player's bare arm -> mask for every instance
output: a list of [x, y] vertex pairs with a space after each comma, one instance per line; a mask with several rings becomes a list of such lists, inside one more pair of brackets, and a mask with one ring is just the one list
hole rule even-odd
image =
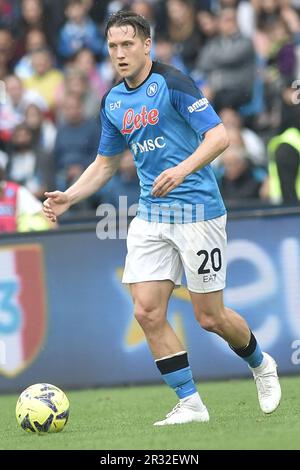
[[45, 195], [47, 198], [44, 203], [44, 213], [52, 222], [56, 222], [57, 217], [61, 215], [68, 210], [71, 206], [88, 197], [94, 193], [108, 182], [115, 173], [119, 167], [121, 155], [117, 155], [113, 157], [105, 157], [101, 155], [98, 155], [92, 164], [88, 167], [77, 181], [69, 188], [64, 192], [57, 191], [51, 192], [46, 192]]
[[192, 155], [174, 168], [170, 168], [164, 171], [158, 176], [154, 182], [152, 193], [155, 197], [164, 197], [171, 191], [180, 185], [188, 175], [202, 168], [213, 161], [216, 158], [229, 146], [229, 140], [226, 130], [222, 123], [204, 133], [206, 134], [203, 141]]

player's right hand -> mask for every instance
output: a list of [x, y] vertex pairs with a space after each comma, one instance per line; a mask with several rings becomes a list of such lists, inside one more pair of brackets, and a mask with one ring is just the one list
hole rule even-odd
[[52, 192], [45, 192], [46, 199], [43, 204], [43, 211], [47, 218], [53, 222], [57, 222], [57, 217], [61, 215], [70, 208], [70, 204], [69, 199], [67, 195], [63, 192], [59, 191]]

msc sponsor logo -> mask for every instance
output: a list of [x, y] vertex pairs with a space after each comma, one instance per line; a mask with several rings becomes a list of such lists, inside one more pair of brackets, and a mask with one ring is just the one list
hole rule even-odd
[[138, 153], [143, 153], [152, 151], [156, 149], [160, 149], [165, 147], [166, 145], [165, 140], [164, 142], [164, 137], [160, 136], [154, 139], [147, 139], [142, 142], [143, 143], [137, 142], [133, 142], [131, 145], [131, 149], [135, 156]]
[[127, 134], [131, 134], [134, 130], [138, 130], [142, 127], [146, 127], [148, 124], [152, 125], [156, 125], [159, 121], [159, 113], [158, 109], [154, 108], [148, 112], [146, 106], [142, 106], [141, 112], [136, 114], [133, 108], [129, 108], [125, 113], [123, 117], [122, 127], [121, 132], [123, 135]]
[[191, 113], [195, 112], [199, 112], [203, 111], [208, 107], [209, 103], [207, 99], [208, 98], [201, 98], [195, 102], [190, 106], [188, 106], [188, 111]]
[[146, 93], [148, 97], [152, 97], [155, 96], [158, 90], [158, 84], [156, 82], [152, 82], [147, 88]]

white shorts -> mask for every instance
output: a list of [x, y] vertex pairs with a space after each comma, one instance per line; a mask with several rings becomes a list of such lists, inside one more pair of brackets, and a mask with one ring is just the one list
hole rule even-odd
[[128, 250], [122, 282], [130, 284], [147, 281], [170, 280], [177, 286], [181, 285], [183, 271], [185, 272], [188, 290], [198, 293], [212, 292], [224, 289], [226, 276], [226, 215], [223, 216], [210, 220], [184, 224], [171, 224], [151, 222], [135, 217], [131, 223], [128, 231], [127, 246]]

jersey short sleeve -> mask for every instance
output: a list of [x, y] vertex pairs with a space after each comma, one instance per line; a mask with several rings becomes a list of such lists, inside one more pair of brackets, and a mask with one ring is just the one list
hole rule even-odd
[[126, 147], [126, 142], [119, 131], [111, 122], [107, 116], [105, 109], [105, 96], [102, 101], [101, 108], [100, 117], [102, 130], [99, 144], [98, 153], [104, 156], [113, 156], [123, 152]]
[[221, 123], [221, 119], [199, 89], [193, 80], [189, 77], [176, 70], [171, 74], [169, 73], [165, 78], [168, 86], [171, 103], [178, 113], [184, 118], [194, 131], [201, 135], [210, 129]]

